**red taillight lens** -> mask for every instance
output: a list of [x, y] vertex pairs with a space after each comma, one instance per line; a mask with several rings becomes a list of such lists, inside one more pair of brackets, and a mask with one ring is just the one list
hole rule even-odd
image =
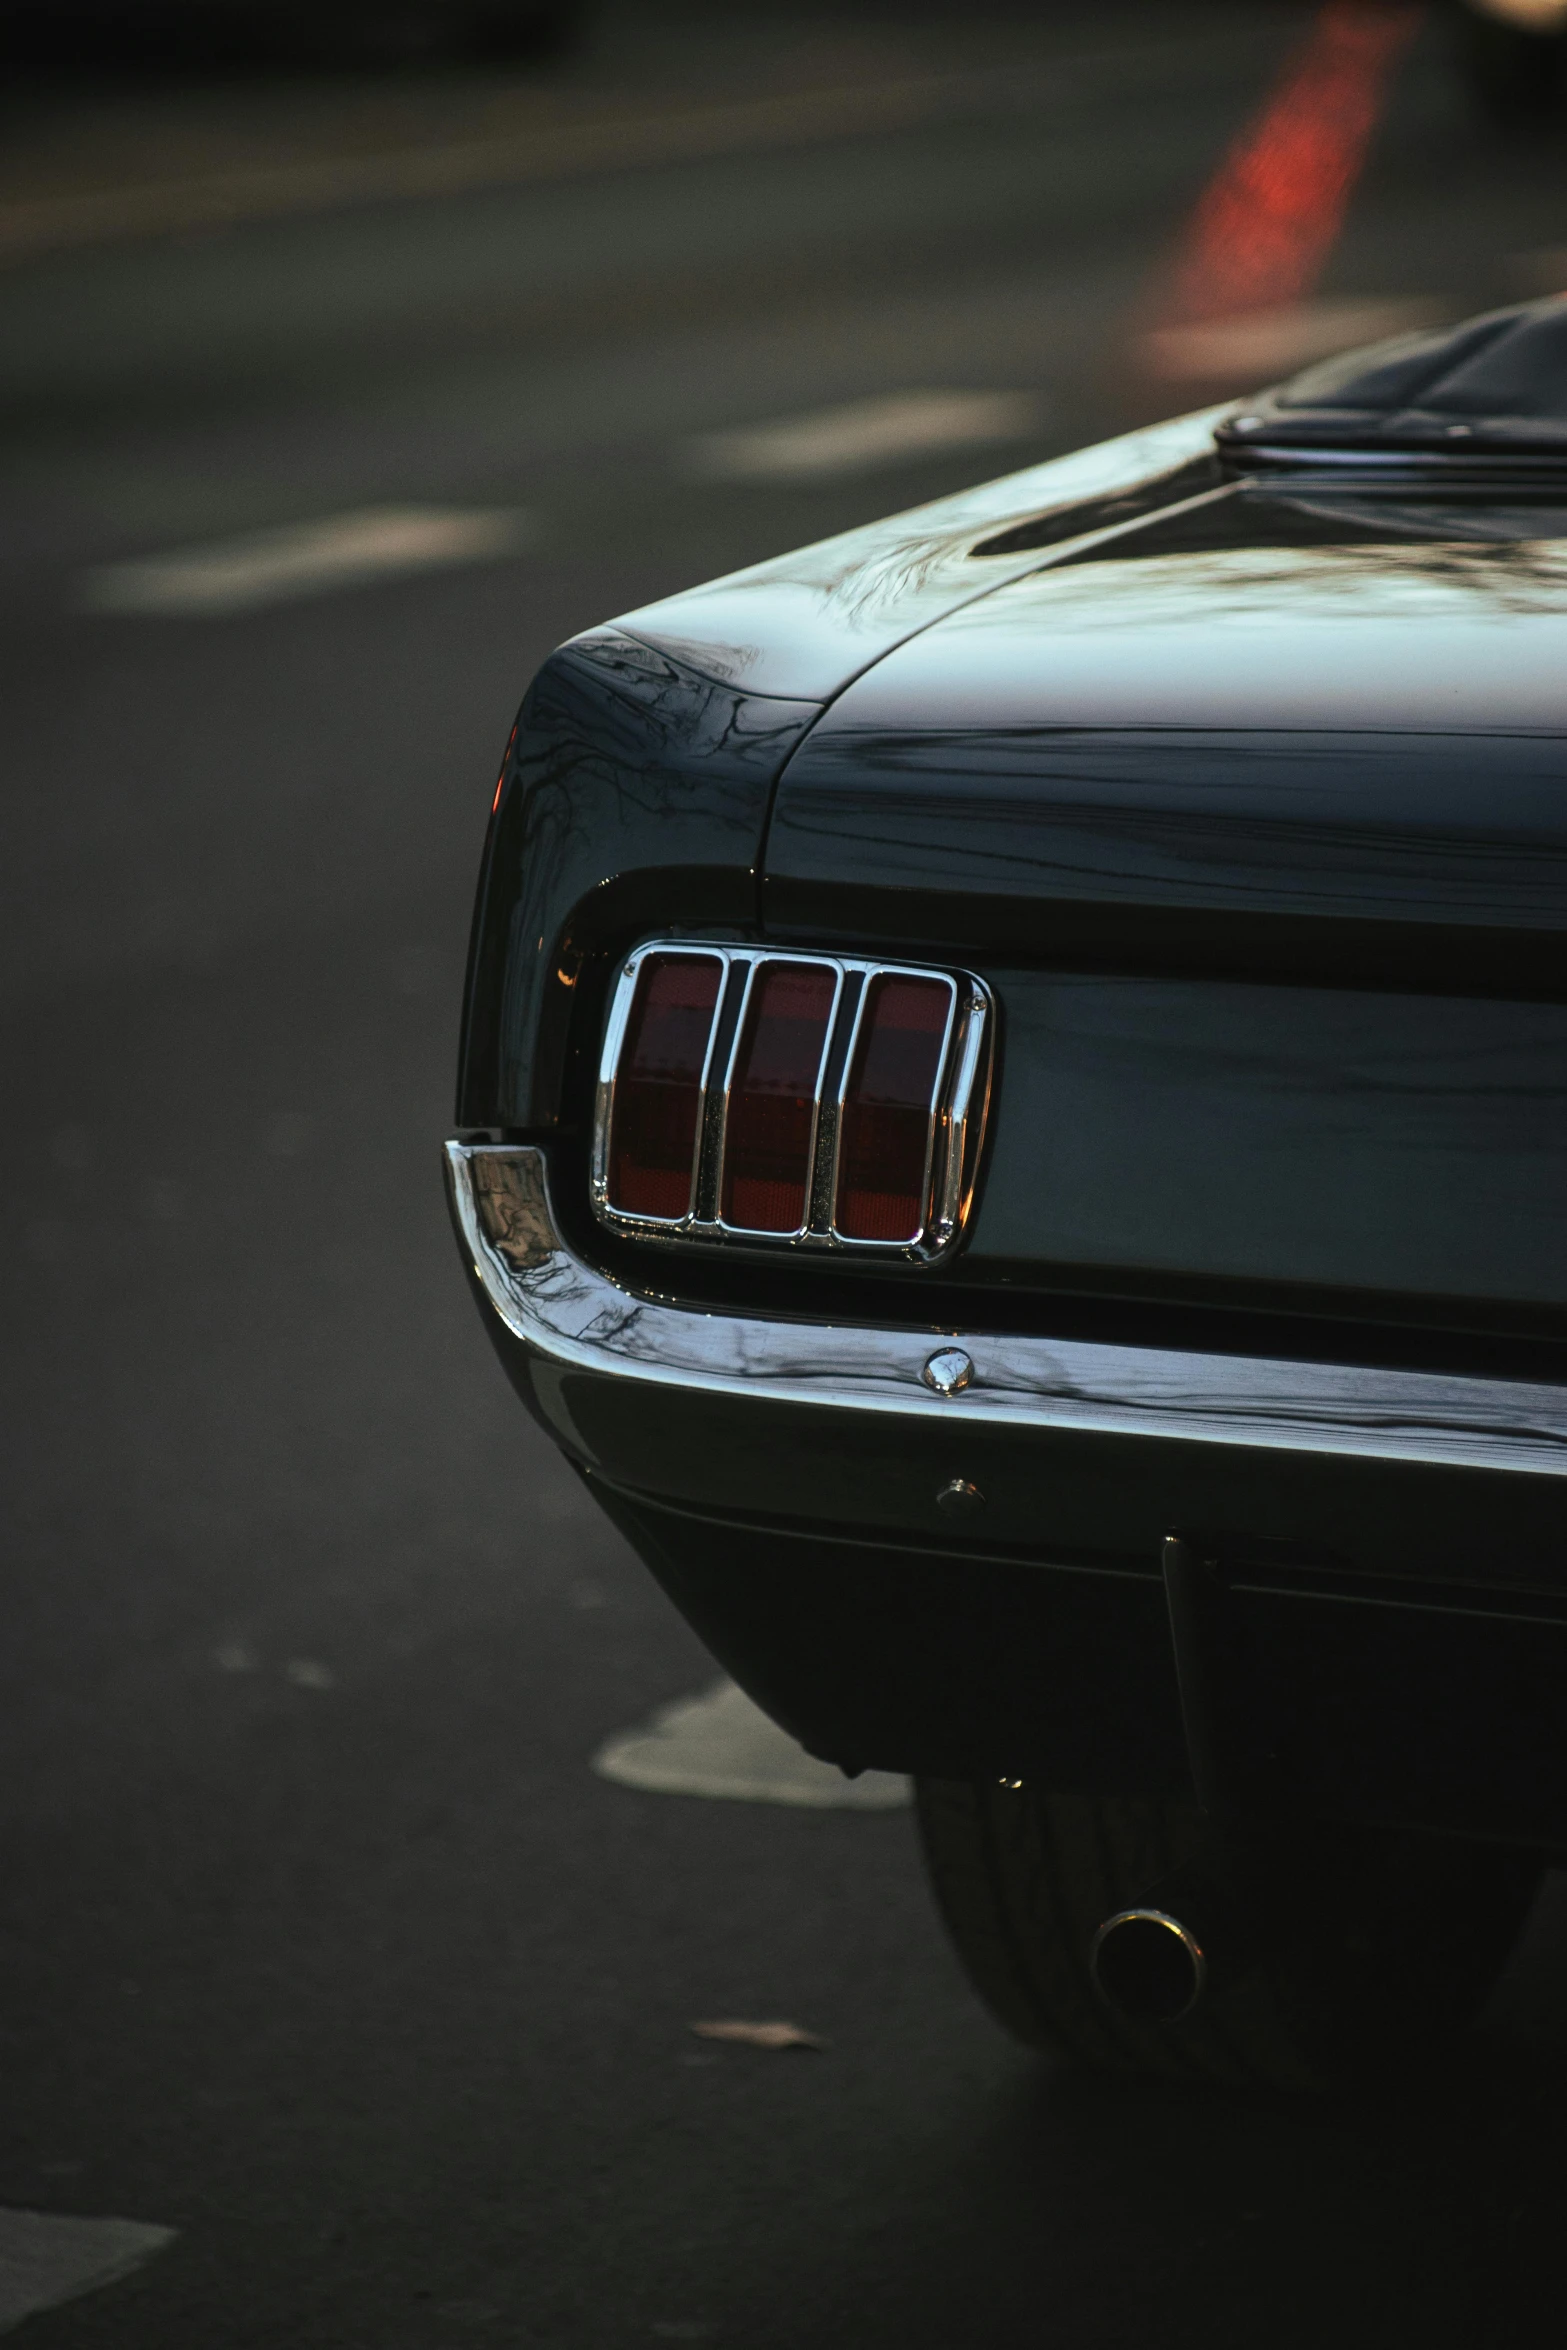
[[639, 974], [616, 1076], [609, 1151], [608, 1204], [624, 1213], [674, 1221], [692, 1209], [704, 1065], [722, 978], [722, 964], [714, 957], [652, 954]]
[[886, 974], [870, 981], [842, 1112], [835, 1227], [844, 1238], [888, 1242], [911, 1241], [920, 1235], [926, 1220], [934, 1099], [954, 995], [948, 982]]
[[792, 1233], [805, 1225], [816, 1111], [816, 1091], [838, 983], [832, 967], [806, 964], [767, 963], [756, 970], [731, 1087], [725, 1133], [721, 1214], [724, 1222], [749, 1231]]

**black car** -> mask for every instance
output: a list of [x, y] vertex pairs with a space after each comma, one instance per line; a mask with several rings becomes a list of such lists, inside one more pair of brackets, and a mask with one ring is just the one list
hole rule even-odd
[[1567, 1835], [1567, 306], [1553, 300], [1336, 360], [1270, 395], [1140, 432], [669, 599], [563, 645], [531, 685], [505, 757], [479, 885], [448, 1180], [481, 1313], [520, 1394], [725, 1668], [817, 1757], [912, 1774], [937, 1900], [977, 1986], [1016, 2033], [1110, 2066], [1224, 2080], [1329, 2082], [1422, 2047], [1476, 2009]]

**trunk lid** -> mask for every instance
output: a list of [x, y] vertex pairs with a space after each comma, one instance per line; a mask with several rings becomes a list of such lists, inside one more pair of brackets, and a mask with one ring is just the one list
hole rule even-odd
[[772, 937], [970, 961], [998, 994], [1004, 1037], [987, 1174], [966, 1260], [969, 1277], [1326, 1308], [1461, 1321], [1567, 1304], [1561, 1189], [1567, 1106], [1567, 512], [1517, 515], [1242, 489], [996, 590], [890, 654], [838, 698], [787, 766], [770, 828], [763, 904]]

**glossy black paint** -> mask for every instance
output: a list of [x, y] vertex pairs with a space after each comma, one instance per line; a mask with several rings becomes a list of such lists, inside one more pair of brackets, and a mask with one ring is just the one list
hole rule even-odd
[[1486, 538], [1495, 513], [1338, 498], [1283, 500], [1237, 486], [1176, 519], [1152, 522], [1001, 588], [894, 653], [843, 693], [787, 771], [769, 834], [764, 914], [780, 937], [827, 935], [851, 919], [877, 941], [918, 938], [1063, 964], [1302, 975], [1338, 982], [1567, 995], [1567, 508], [1540, 509], [1509, 524], [1553, 537]]
[[987, 1179], [966, 1256], [971, 1278], [1005, 1266], [1014, 1277], [1067, 1285], [1090, 1269], [1126, 1288], [1177, 1274], [1218, 1294], [1224, 1284], [1301, 1285], [1376, 1293], [1390, 1317], [1415, 1301], [1451, 1301], [1457, 1322], [1480, 1300], [1567, 1310], [1567, 1217], [1563, 1213], [1563, 1170], [1567, 1165], [1567, 1005], [1374, 991], [996, 969], [986, 973], [1007, 1014], [1006, 1070], [998, 1097]]
[[1182, 499], [1195, 469], [1209, 479], [1215, 411], [1115, 440], [663, 600], [560, 648], [529, 688], [509, 752], [483, 858], [469, 961], [456, 1116], [466, 1129], [545, 1130], [558, 1122], [570, 1056], [591, 1051], [607, 960], [647, 932], [712, 925], [731, 936], [757, 929], [757, 871], [770, 794], [784, 762], [834, 693], [890, 649], [1038, 562], [1030, 532], [1066, 543]]
[[[810, 1750], [852, 1768], [1033, 1776], [1055, 1786], [1176, 1793], [1187, 1772], [1160, 1562], [1164, 1529], [1183, 1524], [1223, 1568], [1243, 1665], [1238, 1697], [1257, 1740], [1273, 1755], [1283, 1799], [1313, 1813], [1567, 1850], [1567, 1755], [1557, 1730], [1567, 1698], [1567, 1570], [1556, 1481], [1204, 1445], [970, 1430], [933, 1444], [930, 1428], [646, 1388], [539, 1363], [486, 1307], [485, 1324], [517, 1389], [724, 1667]], [[957, 1467], [986, 1493], [984, 1511], [957, 1533], [935, 1505], [936, 1484]]]
[[583, 1044], [592, 1018], [572, 1024], [575, 1003], [637, 934], [675, 923], [720, 925], [733, 934], [755, 929], [758, 857], [772, 785], [785, 758], [818, 713], [814, 703], [763, 697], [717, 681], [669, 653], [607, 629], [561, 647], [540, 672], [523, 704], [486, 845], [471, 953], [456, 1120], [464, 1127], [549, 1128], [560, 1115], [561, 1087], [572, 1043]]
[[[772, 1524], [671, 1510], [588, 1479], [591, 1489], [731, 1676], [812, 1752], [852, 1770], [869, 1767], [953, 1777], [1022, 1776], [1056, 1788], [1177, 1796], [1190, 1786], [1162, 1581], [1157, 1574], [1111, 1573], [790, 1533]], [[1434, 1593], [1359, 1586], [1351, 1593], [1242, 1562], [1232, 1579], [1248, 1722], [1273, 1768], [1276, 1800], [1305, 1814], [1511, 1842], [1558, 1854], [1567, 1848], [1567, 1759], [1557, 1729], [1567, 1697], [1567, 1614], [1534, 1606], [1463, 1606]]]
[[1030, 1772], [1056, 1783], [1178, 1793], [1185, 1785], [1185, 1755], [1161, 1584], [1156, 1576], [1028, 1566], [1003, 1556], [956, 1555], [818, 1534], [807, 1538], [765, 1522], [675, 1511], [588, 1477], [590, 1488], [715, 1655], [756, 1701], [814, 1753], [850, 1768], [928, 1769], [952, 1776]]
[[[1186, 419], [667, 600], [557, 654], [530, 693], [488, 849], [472, 966], [461, 1123], [518, 1132], [577, 1117], [551, 1151], [565, 1231], [628, 1287], [776, 1315], [878, 1316], [983, 1331], [986, 1300], [1009, 1327], [1161, 1340], [1259, 1349], [1393, 1360], [1410, 1330], [1435, 1365], [1478, 1346], [1505, 1377], [1519, 1348], [1557, 1376], [1567, 1285], [1560, 1193], [1567, 1116], [1567, 499], [1549, 477], [1392, 479], [1379, 496], [1325, 472], [1270, 479], [1235, 446], [1215, 473], [1211, 417]], [[1036, 1774], [1059, 1786], [1169, 1790], [1186, 1776], [1159, 1554], [1174, 1531], [1222, 1554], [1289, 1800], [1319, 1812], [1567, 1848], [1567, 1527], [1557, 1479], [1288, 1449], [978, 1425], [966, 1431], [639, 1382], [536, 1360], [486, 1311], [509, 1375], [724, 1665], [812, 1750], [855, 1767]], [[580, 1131], [610, 958], [641, 935], [714, 930], [972, 965], [995, 989], [1000, 1075], [974, 1227], [953, 1265], [872, 1282], [811, 1264], [778, 1276], [592, 1235]], [[985, 1494], [983, 1517], [956, 1534], [935, 1497], [955, 1477]]]
[[955, 950], [1026, 955], [1053, 964], [1304, 977], [1443, 990], [1567, 994], [1567, 739], [1510, 736], [1488, 741], [1348, 731], [1088, 728], [1054, 723], [988, 725], [976, 709], [934, 725], [857, 723], [854, 709], [835, 711], [788, 773], [772, 831], [764, 903], [769, 932], [793, 940], [839, 935], [847, 922], [875, 943], [928, 939]]
[[1363, 1293], [1390, 1320], [1418, 1300], [1551, 1309], [1567, 1306], [1567, 1265], [1557, 1201], [1567, 1122], [1567, 531], [1567, 507], [1375, 496], [1318, 485], [1228, 485], [1011, 582], [894, 652], [840, 695], [786, 769], [769, 834], [763, 911], [769, 935], [795, 944], [837, 938], [974, 960], [1001, 1002], [1006, 1042], [986, 1182], [964, 1272], [1067, 1287], [1087, 1275], [1111, 1291], [1176, 1276], [1218, 1303], [1227, 1283], [1324, 1290]]
[[[539, 1362], [479, 1297], [487, 1332], [521, 1400], [567, 1455], [606, 1484], [661, 1508], [772, 1525], [799, 1547], [842, 1539], [941, 1551], [981, 1568], [987, 1560], [1157, 1577], [1162, 1540], [1171, 1530], [1193, 1530], [1245, 1555], [1398, 1585], [1436, 1584], [1492, 1602], [1529, 1593], [1567, 1605], [1567, 1555], [1557, 1477], [1234, 1443], [986, 1424], [940, 1428], [900, 1417], [720, 1395]], [[982, 1512], [958, 1539], [937, 1495], [954, 1478], [973, 1484], [985, 1498]], [[735, 1552], [736, 1574], [750, 1554]]]
[[617, 626], [720, 679], [753, 692], [828, 701], [857, 676], [940, 620], [1037, 566], [1042, 543], [1066, 548], [1133, 515], [1155, 511], [1188, 494], [1193, 467], [1207, 481], [1213, 458], [1212, 428], [1228, 405], [1132, 433], [865, 526], [667, 598], [623, 617]]

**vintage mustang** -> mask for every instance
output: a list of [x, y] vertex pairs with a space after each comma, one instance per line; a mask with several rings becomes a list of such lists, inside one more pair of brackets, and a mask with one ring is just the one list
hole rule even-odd
[[499, 779], [478, 894], [448, 1179], [481, 1312], [517, 1390], [725, 1668], [817, 1757], [912, 1774], [936, 1898], [975, 1983], [1016, 2033], [1108, 2066], [1227, 2081], [1329, 2082], [1424, 2046], [1479, 2005], [1567, 1832], [1567, 301], [1525, 306], [1327, 364], [1269, 395], [1137, 433], [671, 598], [565, 644], [529, 688]]

